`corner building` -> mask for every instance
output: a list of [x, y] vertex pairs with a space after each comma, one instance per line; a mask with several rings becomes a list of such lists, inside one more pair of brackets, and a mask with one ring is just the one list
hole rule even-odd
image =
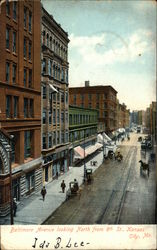
[[[42, 179], [41, 139], [41, 91], [40, 87], [41, 77], [41, 57], [40, 52], [41, 47], [40, 43], [41, 35], [41, 26], [40, 22], [41, 16], [41, 6], [40, 1], [10, 1], [6, 0], [1, 4], [0, 21], [0, 127], [13, 137], [11, 144], [12, 151], [11, 156], [12, 182], [13, 196], [18, 202], [25, 196], [37, 190], [41, 187]], [[8, 174], [8, 169], [4, 167], [4, 162], [3, 155], [0, 154], [0, 215], [6, 215], [9, 211], [9, 201], [10, 199], [7, 185], [10, 181]], [[2, 133], [0, 142], [5, 144]]]
[[68, 98], [69, 94], [68, 81], [68, 70], [69, 66], [68, 59], [68, 44], [69, 42], [68, 35], [54, 19], [43, 7], [42, 10], [42, 33], [41, 37], [42, 45], [42, 75], [41, 79], [42, 97], [42, 146], [43, 168], [43, 183], [46, 183], [58, 177], [58, 175], [63, 174], [68, 171], [68, 156], [69, 134], [69, 103]]

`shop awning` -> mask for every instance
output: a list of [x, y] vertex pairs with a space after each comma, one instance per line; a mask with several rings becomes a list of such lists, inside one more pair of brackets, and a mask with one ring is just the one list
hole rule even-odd
[[89, 155], [93, 153], [97, 150], [101, 148], [102, 148], [103, 145], [99, 143], [94, 144], [96, 145], [92, 145], [88, 147], [85, 151], [87, 155]]
[[100, 143], [96, 143], [95, 145], [97, 150], [103, 147], [104, 146]]
[[103, 144], [104, 143], [102, 142], [107, 143], [112, 141], [110, 137], [109, 139], [109, 135], [108, 137], [104, 132], [103, 135], [99, 134], [98, 133], [97, 139], [98, 143], [99, 143]]
[[95, 152], [96, 150], [96, 149], [95, 145], [91, 145], [93, 146], [89, 146], [85, 151], [87, 155], [89, 155]]
[[86, 151], [84, 153], [84, 149], [79, 146], [78, 146], [74, 148], [74, 158], [77, 159], [83, 159], [85, 155], [85, 158], [87, 156]]
[[53, 85], [49, 83], [49, 85], [51, 92], [55, 92], [58, 93], [58, 91]]

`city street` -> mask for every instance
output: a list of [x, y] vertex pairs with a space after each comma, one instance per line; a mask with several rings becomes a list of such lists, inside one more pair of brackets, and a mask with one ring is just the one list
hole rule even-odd
[[114, 159], [110, 160], [105, 160], [105, 163], [100, 166], [94, 173], [94, 182], [90, 185], [82, 186], [82, 190], [80, 200], [78, 196], [73, 197], [66, 201], [46, 220], [44, 224], [155, 224], [155, 202], [156, 196], [155, 173], [155, 163], [149, 162], [150, 169], [149, 178], [145, 172], [140, 173], [140, 165], [139, 160], [141, 159], [146, 162], [148, 161], [150, 152], [141, 152], [140, 144], [137, 140], [141, 134], [130, 133], [131, 140], [129, 142], [126, 138], [119, 148], [123, 156], [122, 162], [119, 162]]

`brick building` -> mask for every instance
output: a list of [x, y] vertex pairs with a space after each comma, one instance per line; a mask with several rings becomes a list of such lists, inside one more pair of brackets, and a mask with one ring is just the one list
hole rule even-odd
[[126, 128], [130, 126], [130, 111], [124, 103], [120, 104], [118, 99], [117, 102], [117, 128]]
[[68, 44], [69, 42], [68, 35], [47, 11], [42, 7], [42, 38], [41, 36], [42, 44], [42, 76], [41, 80], [42, 88], [42, 145], [43, 167], [43, 182], [48, 182], [57, 177], [56, 175], [66, 172], [68, 169], [68, 156], [69, 134], [69, 118], [68, 120], [69, 112], [68, 113], [69, 105], [69, 101], [68, 70], [69, 66], [68, 59]]
[[70, 105], [82, 107], [87, 108], [97, 109], [98, 111], [98, 132], [103, 132], [104, 130], [107, 134], [115, 130], [117, 125], [116, 122], [116, 105], [117, 105], [116, 101], [117, 91], [111, 86], [104, 86], [100, 85], [94, 86], [89, 86], [89, 81], [85, 81], [85, 87], [73, 87], [69, 88], [69, 103]]
[[[12, 177], [13, 195], [19, 202], [23, 196], [30, 194], [31, 192], [40, 188], [42, 178], [41, 159], [41, 92], [40, 88], [41, 76], [41, 66], [40, 51], [41, 47], [40, 43], [41, 29], [40, 21], [41, 15], [41, 8], [40, 1], [25, 1], [5, 1], [1, 4], [0, 21], [0, 105], [0, 123], [1, 127], [14, 137], [11, 144], [12, 152], [11, 159]], [[4, 172], [2, 154], [0, 154], [0, 175], [1, 209], [0, 214], [3, 215], [9, 212], [9, 194], [6, 190], [6, 184], [10, 181], [7, 172], [9, 171]], [[0, 141], [3, 143], [4, 139]]]

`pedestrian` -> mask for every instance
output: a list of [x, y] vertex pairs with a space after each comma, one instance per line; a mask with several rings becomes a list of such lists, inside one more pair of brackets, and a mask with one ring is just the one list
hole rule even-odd
[[43, 188], [41, 190], [41, 194], [43, 198], [43, 202], [45, 200], [45, 196], [47, 192], [45, 186], [43, 186]]
[[64, 193], [66, 185], [64, 181], [64, 179], [61, 184], [62, 192]]
[[15, 197], [13, 200], [13, 215], [16, 217], [17, 206], [16, 199]]
[[59, 175], [57, 170], [56, 175], [56, 179], [58, 179], [58, 175]]

